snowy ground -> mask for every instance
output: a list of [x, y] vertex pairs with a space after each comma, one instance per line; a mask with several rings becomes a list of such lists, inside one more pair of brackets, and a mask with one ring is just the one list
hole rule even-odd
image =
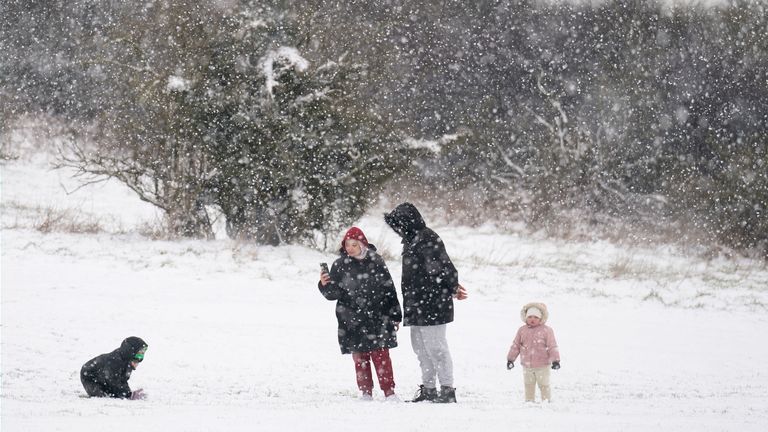
[[[686, 259], [670, 250], [619, 249], [604, 243], [563, 243], [495, 233], [493, 229], [438, 226], [471, 297], [457, 305], [456, 322], [449, 326], [449, 339], [454, 356], [458, 405], [404, 404], [358, 401], [351, 358], [338, 353], [333, 306], [315, 288], [319, 261], [332, 261], [333, 255], [302, 247], [257, 247], [227, 240], [170, 242], [149, 240], [135, 233], [156, 213], [119, 185], [108, 183], [65, 194], [74, 184], [66, 172], [45, 170], [41, 162], [26, 160], [2, 164], [1, 416], [1, 431], [219, 431], [272, 430], [295, 431], [425, 430], [676, 431], [764, 431], [768, 426], [768, 372], [764, 366], [768, 353], [768, 270], [760, 262]], [[562, 369], [553, 372], [553, 404], [523, 405], [521, 369], [505, 370], [505, 353], [520, 323], [518, 309], [529, 300], [547, 302], [562, 356]], [[129, 335], [142, 336], [150, 345], [146, 359], [130, 380], [132, 388], [143, 387], [150, 396], [145, 402], [84, 398], [77, 371], [86, 360], [117, 347]], [[409, 398], [419, 382], [419, 368], [406, 331], [400, 331], [400, 347], [392, 351], [397, 389], [402, 398]], [[395, 280], [399, 282], [398, 240], [374, 211], [358, 223], [385, 255]], [[78, 227], [101, 226], [102, 232], [71, 233]], [[35, 228], [52, 227], [45, 235]]]

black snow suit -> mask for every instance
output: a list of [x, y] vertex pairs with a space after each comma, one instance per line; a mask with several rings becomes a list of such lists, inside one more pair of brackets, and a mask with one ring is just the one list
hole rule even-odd
[[139, 337], [128, 337], [121, 344], [119, 348], [109, 353], [100, 355], [88, 361], [82, 366], [80, 374], [81, 381], [88, 395], [94, 397], [130, 398], [132, 392], [128, 384], [131, 373], [133, 369], [130, 363], [138, 352], [148, 345]]
[[397, 346], [397, 341], [394, 323], [402, 321], [402, 313], [392, 278], [382, 257], [377, 253], [374, 245], [368, 245], [366, 256], [361, 260], [348, 256], [342, 247], [341, 256], [332, 264], [329, 275], [332, 281], [325, 286], [318, 282], [318, 289], [327, 300], [336, 300], [336, 315], [338, 323], [338, 340], [342, 355], [357, 352], [368, 352], [383, 348], [393, 348]]
[[385, 222], [402, 237], [403, 248], [402, 257], [402, 282], [401, 287], [403, 298], [404, 326], [429, 326], [450, 323], [454, 318], [453, 296], [458, 289], [458, 273], [447, 253], [441, 238], [432, 230], [427, 227], [421, 215], [414, 205], [407, 203], [399, 204], [392, 212], [384, 215]]

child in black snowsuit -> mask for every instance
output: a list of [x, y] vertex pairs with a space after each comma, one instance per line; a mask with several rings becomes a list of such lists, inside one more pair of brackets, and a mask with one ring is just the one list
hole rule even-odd
[[122, 342], [120, 347], [112, 352], [100, 355], [88, 361], [82, 366], [80, 374], [81, 381], [89, 397], [108, 397], [128, 399], [143, 399], [145, 395], [142, 388], [132, 392], [127, 382], [132, 372], [144, 358], [144, 354], [148, 346], [140, 337], [128, 337]]

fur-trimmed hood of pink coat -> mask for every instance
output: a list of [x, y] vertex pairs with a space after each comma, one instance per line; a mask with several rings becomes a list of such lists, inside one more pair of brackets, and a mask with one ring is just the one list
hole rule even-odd
[[542, 303], [529, 303], [522, 308], [521, 317], [524, 322], [527, 314], [527, 310], [531, 307], [536, 307], [542, 312], [541, 323], [533, 327], [526, 325], [519, 328], [507, 356], [507, 360], [511, 361], [515, 361], [520, 354], [521, 358], [521, 363], [524, 368], [532, 368], [547, 367], [554, 361], [560, 361], [559, 351], [553, 330], [544, 323], [548, 317], [548, 312], [546, 306]]
[[532, 302], [525, 305], [521, 310], [520, 315], [521, 319], [525, 324], [527, 316], [527, 311], [532, 307], [536, 307], [542, 312], [542, 316], [540, 320], [540, 324], [546, 324], [548, 317], [548, 311], [546, 306], [544, 303], [536, 302]]

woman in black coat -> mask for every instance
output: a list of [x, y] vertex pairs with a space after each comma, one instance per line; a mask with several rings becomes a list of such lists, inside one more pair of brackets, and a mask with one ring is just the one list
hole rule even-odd
[[380, 387], [388, 399], [396, 400], [394, 379], [389, 349], [397, 346], [396, 332], [402, 319], [402, 312], [391, 276], [382, 257], [376, 253], [375, 245], [369, 244], [363, 232], [358, 227], [351, 227], [345, 235], [340, 250], [340, 257], [333, 264], [329, 273], [322, 272], [318, 288], [326, 299], [336, 301], [336, 315], [338, 322], [338, 340], [342, 354], [352, 354], [355, 366], [358, 387], [362, 394], [362, 399], [372, 400], [373, 383], [370, 362], [375, 366]]

